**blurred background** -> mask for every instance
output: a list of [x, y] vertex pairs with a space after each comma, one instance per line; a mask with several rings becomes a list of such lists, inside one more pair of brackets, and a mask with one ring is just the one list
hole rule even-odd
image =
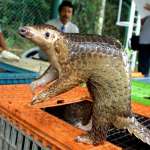
[[[0, 13], [1, 11], [0, 20], [0, 24], [5, 38], [8, 46], [11, 50], [17, 52], [15, 53], [20, 54], [29, 49], [33, 47], [33, 44], [22, 38], [18, 35], [18, 28], [25, 25], [30, 24], [42, 24], [53, 18], [59, 17], [58, 16], [57, 8], [62, 1], [63, 0], [8, 0], [0, 0]], [[78, 25], [79, 29], [80, 29], [80, 33], [94, 34], [107, 35], [112, 36], [116, 38], [121, 41], [121, 43], [125, 45], [127, 33], [128, 28], [124, 26], [120, 26], [116, 25], [118, 15], [119, 5], [120, 0], [81, 0], [72, 0], [72, 2], [75, 6], [75, 13], [73, 17], [73, 22]], [[131, 0], [124, 0], [123, 3], [121, 18], [123, 20], [129, 20], [130, 11], [131, 5]]]

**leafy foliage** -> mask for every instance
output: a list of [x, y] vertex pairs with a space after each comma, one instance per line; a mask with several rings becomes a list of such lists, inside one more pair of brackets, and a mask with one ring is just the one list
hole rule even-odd
[[[125, 39], [124, 40], [126, 32], [127, 29], [123, 27], [118, 26], [116, 25], [118, 10], [119, 5], [119, 1], [117, 0], [107, 0], [105, 11], [105, 17], [103, 31], [103, 35], [106, 35], [114, 37], [117, 39], [118, 39], [123, 43]], [[126, 4], [124, 0], [123, 3], [123, 14], [122, 12], [121, 20], [128, 20], [129, 10], [129, 9]]]
[[[81, 0], [76, 0], [76, 4], [75, 2], [76, 7], [76, 11], [73, 19], [75, 23], [79, 26], [81, 34], [82, 33], [98, 34], [97, 28], [99, 24], [98, 22], [99, 22], [100, 13], [102, 0], [85, 0], [79, 1]], [[120, 0], [106, 0], [105, 14], [104, 17], [103, 31], [102, 34], [105, 35], [111, 36], [115, 38], [120, 40], [123, 43], [125, 35], [126, 28], [117, 26], [116, 24], [118, 11], [119, 1]], [[126, 7], [123, 7], [124, 11], [123, 10], [122, 18], [123, 20], [127, 20], [129, 12], [129, 10], [126, 5], [127, 5], [124, 0], [122, 4]]]
[[75, 23], [79, 26], [81, 34], [82, 33], [95, 34], [97, 33], [96, 28], [99, 18], [99, 14], [101, 7], [101, 0], [76, 0], [75, 5], [75, 9], [76, 7], [74, 17], [73, 19]]
[[0, 24], [2, 25], [2, 29], [4, 33], [7, 38], [7, 42], [9, 47], [17, 46], [18, 47], [22, 47], [23, 45], [22, 43], [23, 41], [21, 37], [19, 37], [17, 31], [19, 27], [28, 24], [40, 24], [45, 22], [49, 19], [50, 15], [50, 1], [46, 0], [38, 1], [40, 0], [4, 0], [6, 1], [2, 0], [4, 1], [0, 1], [0, 13], [1, 11]]
[[[27, 43], [27, 41], [23, 42], [25, 41], [19, 36], [17, 32], [19, 27], [24, 25], [31, 24], [41, 24], [45, 22], [50, 19], [51, 13], [52, 0], [0, 0], [0, 10], [1, 14], [0, 19], [0, 24], [4, 33], [6, 40], [7, 38], [8, 47], [19, 48], [27, 49], [33, 46], [31, 43]], [[75, 13], [73, 17], [73, 22], [77, 24], [79, 26], [80, 32], [80, 33], [97, 34], [97, 28], [99, 25], [99, 21], [101, 6], [102, 0], [72, 0], [76, 8], [75, 9]], [[107, 0], [105, 12], [105, 17], [103, 29], [103, 35], [107, 35], [112, 36], [122, 41], [125, 34], [125, 30], [123, 28], [116, 26], [117, 15], [118, 11], [118, 0]]]

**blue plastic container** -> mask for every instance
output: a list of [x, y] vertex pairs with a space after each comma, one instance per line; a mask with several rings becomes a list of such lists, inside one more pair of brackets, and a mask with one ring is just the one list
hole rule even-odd
[[5, 73], [0, 73], [0, 85], [7, 84], [20, 84], [31, 83], [34, 79], [38, 77], [38, 74], [36, 73], [27, 73], [29, 72], [23, 73], [18, 73], [4, 72]]
[[132, 80], [141, 81], [139, 82], [149, 83], [150, 85], [150, 77], [145, 77], [141, 78], [135, 78]]
[[23, 69], [18, 67], [12, 66], [14, 65], [7, 64], [3, 62], [0, 62], [0, 69], [5, 71], [1, 72], [0, 73], [0, 85], [7, 84], [25, 84], [30, 83], [39, 76], [39, 74], [35, 72], [33, 72], [29, 70]]

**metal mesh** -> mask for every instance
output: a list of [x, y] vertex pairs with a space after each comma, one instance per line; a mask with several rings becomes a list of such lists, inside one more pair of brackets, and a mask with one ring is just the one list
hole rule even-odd
[[[112, 143], [118, 146], [123, 148], [123, 150], [146, 150], [150, 149], [150, 147], [146, 144], [141, 141], [142, 140], [137, 139], [134, 135], [132, 136], [128, 131], [123, 129], [111, 128], [108, 133], [107, 136], [107, 140]], [[65, 120], [63, 115], [65, 106], [60, 106], [58, 107], [50, 108], [46, 108], [45, 111], [56, 116], [61, 119]], [[140, 122], [146, 127], [150, 129], [150, 118], [147, 118], [143, 116], [137, 115], [135, 115], [136, 119]]]
[[[46, 22], [50, 19], [50, 17], [52, 14], [52, 8], [54, 0], [0, 0], [0, 25], [7, 41], [8, 46], [9, 48], [18, 49], [22, 49], [26, 50], [34, 46], [26, 42], [19, 37], [17, 32], [19, 27], [28, 24], [42, 24]], [[76, 10], [75, 8], [75, 13], [73, 17], [73, 22], [78, 25], [79, 28], [81, 33], [91, 33], [91, 34], [100, 32], [99, 31], [100, 22], [99, 24], [101, 5], [101, 0], [94, 1], [88, 0], [69, 0], [74, 3]], [[124, 34], [124, 29], [122, 28], [118, 28], [115, 23], [116, 21], [117, 10], [118, 4], [115, 0], [110, 0], [112, 1], [107, 1], [106, 6], [106, 12], [105, 16], [107, 16], [107, 19], [105, 19], [103, 29], [104, 33], [102, 34], [106, 35], [109, 35], [117, 38], [123, 40]], [[128, 11], [124, 11], [126, 17], [127, 16], [128, 12]], [[126, 10], [129, 8], [125, 6]], [[80, 13], [80, 18], [79, 16]], [[91, 17], [88, 16], [90, 15]]]
[[42, 146], [39, 142], [33, 140], [32, 137], [28, 136], [21, 131], [15, 127], [10, 123], [6, 120], [1, 117], [0, 120], [0, 150], [51, 150], [48, 148], [46, 148]]
[[[1, 12], [0, 19], [0, 25], [4, 34], [4, 36], [7, 42], [8, 47], [12, 48], [19, 49], [21, 48], [26, 49], [33, 46], [31, 43], [26, 43], [18, 34], [18, 29], [21, 25], [22, 26], [29, 24], [42, 24], [46, 22], [50, 19], [51, 12], [51, 8], [52, 4], [51, 0], [16, 0], [0, 0], [0, 14]], [[21, 43], [24, 42], [24, 44]]]
[[[150, 146], [149, 146], [138, 139], [133, 135], [133, 136], [129, 134], [130, 133], [125, 130], [113, 128], [109, 130], [108, 136], [107, 140], [114, 144], [119, 146], [123, 148], [125, 150], [146, 150], [150, 149]], [[150, 129], [150, 118], [147, 118], [139, 115], [135, 115], [136, 119], [140, 122], [146, 127]]]

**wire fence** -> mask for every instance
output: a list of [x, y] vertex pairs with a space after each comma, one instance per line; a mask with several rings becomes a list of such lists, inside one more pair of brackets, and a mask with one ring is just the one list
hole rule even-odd
[[[18, 28], [21, 26], [29, 24], [42, 24], [46, 22], [50, 19], [52, 7], [52, 4], [53, 0], [0, 0], [0, 25], [4, 34], [7, 44], [10, 49], [22, 49], [26, 50], [33, 47], [33, 44], [28, 42], [22, 38], [18, 35]], [[83, 1], [77, 0], [71, 0], [75, 6], [75, 13], [73, 17], [73, 22], [78, 25], [79, 29], [80, 29], [80, 33], [86, 33], [97, 34], [97, 28], [99, 20], [99, 13], [101, 8], [101, 4], [102, 0], [81, 0]], [[105, 13], [105, 17], [103, 29], [103, 33], [106, 35], [112, 36], [122, 41], [125, 33], [124, 34], [124, 29], [120, 28], [121, 27], [116, 26], [117, 13], [118, 5], [118, 0], [107, 0]]]
[[21, 26], [29, 24], [41, 24], [45, 22], [50, 18], [51, 4], [51, 0], [9, 0], [0, 0], [0, 13], [1, 11], [0, 21], [1, 27], [7, 41], [8, 47], [22, 48], [25, 46], [26, 48], [30, 47], [31, 44], [28, 44], [30, 45], [24, 43], [22, 38], [18, 35], [18, 28]]

